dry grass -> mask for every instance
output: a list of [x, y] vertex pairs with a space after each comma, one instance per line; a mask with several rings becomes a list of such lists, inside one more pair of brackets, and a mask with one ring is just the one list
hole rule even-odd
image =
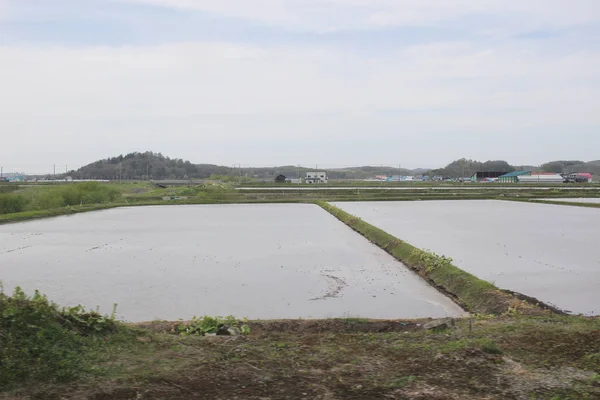
[[163, 332], [171, 325], [163, 323], [148, 324], [107, 338], [106, 343], [93, 356], [95, 372], [77, 383], [25, 387], [15, 392], [0, 395], [0, 399], [83, 399], [87, 400], [230, 399], [395, 399], [600, 399], [600, 389], [595, 378], [600, 371], [595, 355], [600, 347], [600, 320], [554, 316], [541, 318], [521, 317], [475, 320], [470, 331], [468, 320], [459, 321], [455, 329], [432, 333], [419, 328], [424, 321], [379, 321], [351, 320], [254, 322], [254, 333], [248, 337], [182, 337]]

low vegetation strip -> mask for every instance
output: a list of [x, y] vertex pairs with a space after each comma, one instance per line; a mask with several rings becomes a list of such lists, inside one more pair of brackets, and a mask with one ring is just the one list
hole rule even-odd
[[75, 214], [85, 212], [108, 209], [126, 205], [127, 204], [93, 204], [95, 205], [71, 206], [55, 209], [28, 211], [6, 214], [0, 214], [0, 225], [8, 223], [19, 222], [37, 219], [54, 217], [58, 216]]
[[380, 247], [417, 273], [441, 291], [445, 293], [466, 310], [473, 313], [498, 315], [502, 314], [519, 313], [530, 315], [544, 314], [544, 310], [536, 304], [532, 304], [502, 290], [490, 283], [482, 280], [454, 266], [451, 259], [421, 250], [358, 218], [326, 202], [317, 202], [318, 205], [373, 243]]
[[516, 199], [507, 199], [505, 200], [518, 201], [532, 203], [545, 204], [558, 205], [575, 206], [579, 207], [596, 208], [600, 208], [600, 203], [588, 203], [582, 202], [560, 201], [556, 200], [538, 199]]

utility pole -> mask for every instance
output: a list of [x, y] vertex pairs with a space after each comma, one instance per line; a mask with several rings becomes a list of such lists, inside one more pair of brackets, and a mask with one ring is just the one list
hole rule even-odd
[[53, 175], [53, 184], [57, 183], [56, 182], [56, 164], [54, 164]]
[[0, 178], [3, 178], [3, 168], [4, 167], [0, 166]]

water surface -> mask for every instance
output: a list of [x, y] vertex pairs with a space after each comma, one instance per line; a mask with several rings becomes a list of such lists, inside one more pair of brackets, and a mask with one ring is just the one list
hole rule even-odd
[[118, 303], [119, 316], [131, 321], [189, 318], [195, 315], [232, 315], [251, 318], [314, 318], [337, 317], [404, 318], [455, 316], [464, 313], [460, 308], [386, 253], [315, 205], [269, 204], [265, 205], [213, 205], [122, 208], [43, 220], [0, 226], [0, 277], [7, 291], [20, 284], [28, 293], [37, 288], [61, 305], [100, 306], [102, 312], [110, 312], [113, 303]]
[[334, 203], [338, 207], [364, 220], [417, 247], [453, 258], [457, 266], [500, 287], [529, 295], [569, 311], [591, 315], [600, 315], [600, 209], [545, 204], [487, 200], [462, 201], [363, 202]]

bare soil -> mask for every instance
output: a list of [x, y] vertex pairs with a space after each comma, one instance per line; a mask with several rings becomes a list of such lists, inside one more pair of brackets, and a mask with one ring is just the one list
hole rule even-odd
[[107, 338], [106, 345], [96, 355], [88, 378], [75, 383], [28, 387], [0, 395], [0, 399], [168, 400], [209, 399], [549, 399], [600, 399], [600, 319], [547, 316], [460, 320], [454, 329], [434, 332], [424, 330], [422, 326], [427, 320], [405, 321], [328, 320], [324, 321], [271, 321], [251, 322], [252, 334], [244, 337], [182, 337], [169, 333], [176, 323], [158, 323], [142, 324], [126, 333]]

